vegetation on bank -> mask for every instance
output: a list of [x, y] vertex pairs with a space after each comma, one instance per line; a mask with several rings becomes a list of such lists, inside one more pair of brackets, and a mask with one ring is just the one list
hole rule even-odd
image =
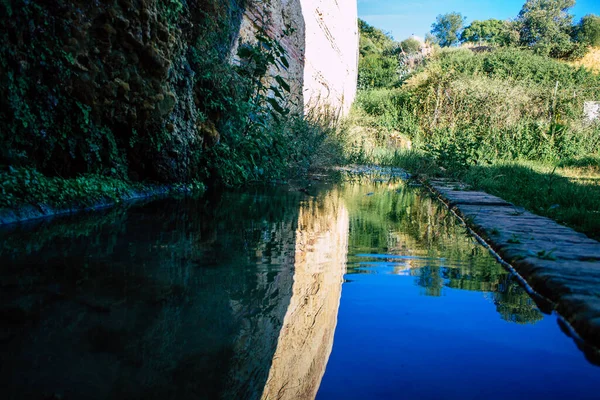
[[126, 182], [121, 179], [97, 175], [84, 175], [74, 178], [48, 177], [31, 168], [11, 168], [7, 171], [0, 171], [0, 208], [17, 208], [25, 204], [40, 205], [57, 209], [77, 209], [118, 203], [124, 200], [146, 195], [151, 196], [169, 193], [186, 193], [192, 195], [198, 195], [203, 193], [205, 189], [204, 184], [198, 181], [175, 184], [169, 186], [145, 183]]
[[[47, 201], [45, 191], [68, 187], [78, 189], [69, 198], [94, 197], [105, 190], [97, 191], [98, 183], [118, 194], [124, 186], [202, 182], [212, 185], [234, 186], [257, 180], [264, 181], [284, 178], [307, 168], [309, 156], [324, 137], [326, 130], [303, 119], [291, 103], [290, 86], [281, 74], [272, 76], [272, 71], [281, 71], [289, 62], [280, 41], [294, 32], [290, 30], [267, 34], [269, 19], [265, 18], [265, 28], [257, 32], [255, 41], [239, 44], [236, 62], [230, 63], [231, 53], [245, 6], [245, 0], [217, 1], [148, 0], [138, 7], [126, 7], [112, 1], [82, 2], [78, 1], [0, 0], [0, 23], [5, 27], [0, 34], [0, 169], [4, 206], [18, 206], [22, 200]], [[22, 170], [48, 184], [22, 188], [28, 180], [22, 177]]]
[[[346, 162], [383, 164], [402, 167], [423, 178], [444, 177], [461, 180], [475, 188], [494, 194], [536, 213], [550, 217], [600, 240], [600, 123], [586, 120], [583, 115], [584, 101], [600, 100], [600, 76], [583, 67], [576, 67], [525, 48], [515, 47], [490, 47], [481, 52], [463, 48], [438, 49], [430, 56], [413, 65], [411, 71], [399, 73], [405, 64], [402, 57], [396, 58], [396, 68], [386, 70], [385, 64], [391, 60], [394, 46], [400, 45], [375, 28], [361, 30], [361, 43], [384, 43], [379, 49], [361, 48], [361, 56], [372, 59], [368, 64], [361, 59], [359, 77], [390, 77], [385, 80], [370, 79], [361, 89], [351, 115], [338, 135], [336, 144], [330, 146], [330, 152], [337, 150]], [[385, 63], [375, 63], [376, 54], [389, 58]], [[370, 39], [374, 31], [378, 41]]]

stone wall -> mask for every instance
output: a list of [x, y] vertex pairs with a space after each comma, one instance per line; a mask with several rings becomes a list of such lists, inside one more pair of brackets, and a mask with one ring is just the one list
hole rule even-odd
[[169, 182], [185, 181], [196, 168], [194, 158], [210, 145], [208, 138], [218, 136], [219, 111], [225, 108], [227, 98], [234, 98], [233, 81], [226, 62], [241, 21], [242, 0], [191, 0], [186, 2], [154, 0], [52, 0], [12, 0], [0, 2], [0, 72], [0, 165], [31, 166], [50, 176], [71, 177], [87, 173]]
[[304, 98], [305, 112], [321, 114], [325, 112], [332, 112], [335, 116], [344, 115], [348, 112], [356, 94], [358, 53], [357, 1], [353, 0], [301, 0], [306, 29], [305, 52], [306, 56], [304, 74]]
[[[254, 88], [276, 98], [277, 105], [305, 115], [340, 115], [347, 111], [355, 95], [356, 61], [358, 43], [355, 0], [96, 0], [9, 0], [0, 3], [0, 43], [0, 164], [33, 168], [46, 175], [69, 178], [84, 174], [97, 174], [136, 181], [182, 182], [192, 179], [223, 181], [231, 184], [235, 179], [223, 176], [229, 171], [247, 167], [242, 176], [252, 176], [256, 162], [246, 150], [265, 141], [246, 138], [245, 133], [255, 123], [251, 109], [274, 103], [252, 94]], [[240, 43], [255, 41], [258, 31], [279, 43], [254, 58], [246, 58], [244, 68], [233, 68]], [[260, 60], [282, 46], [286, 59]], [[271, 67], [265, 85], [257, 85], [255, 80], [264, 75], [264, 63]], [[205, 150], [220, 144], [219, 155], [203, 155]], [[273, 163], [265, 161], [258, 169], [264, 172]], [[250, 146], [239, 146], [239, 140], [256, 141]], [[276, 76], [286, 82], [274, 90]]]
[[240, 28], [238, 40], [232, 50], [232, 63], [237, 61], [235, 55], [240, 44], [246, 42], [254, 43], [257, 30], [263, 29], [271, 37], [279, 41], [285, 50], [290, 64], [287, 68], [281, 65], [272, 68], [271, 75], [281, 75], [292, 87], [288, 107], [313, 118], [332, 117], [336, 118], [348, 112], [356, 94], [358, 50], [357, 6], [355, 0], [253, 0], [248, 3]]
[[[271, 66], [269, 73], [270, 77], [278, 75], [285, 79], [291, 89], [291, 95], [287, 100], [287, 104], [281, 104], [300, 114], [303, 110], [303, 102], [302, 93], [304, 85], [304, 68], [305, 52], [304, 47], [305, 29], [300, 0], [251, 0], [247, 4], [240, 26], [238, 39], [231, 50], [231, 63], [240, 63], [237, 53], [239, 46], [245, 43], [255, 43], [257, 33], [262, 31], [275, 40], [285, 49], [285, 56], [289, 63], [288, 67], [278, 63]], [[272, 78], [268, 85], [278, 85]]]

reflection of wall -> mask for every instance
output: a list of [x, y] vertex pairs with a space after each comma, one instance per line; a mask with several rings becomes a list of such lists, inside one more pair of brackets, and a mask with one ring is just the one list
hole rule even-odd
[[262, 398], [267, 399], [311, 399], [316, 396], [333, 344], [333, 339], [336, 325], [348, 245], [349, 221], [348, 212], [338, 196], [331, 194], [322, 201], [304, 204], [300, 209], [298, 228], [296, 232], [296, 252], [294, 281], [291, 301], [285, 316], [278, 343]]
[[74, 399], [117, 399], [218, 398], [247, 399], [260, 397], [266, 382], [292, 292], [299, 194], [271, 189], [266, 194], [257, 189], [256, 193], [231, 193], [207, 195], [201, 200], [164, 199], [126, 210], [116, 208], [104, 214], [91, 214], [56, 220], [53, 224], [36, 223], [31, 231], [24, 225], [4, 234], [0, 229], [0, 243], [10, 245], [20, 238], [20, 247], [0, 248], [0, 385], [4, 399], [45, 398], [51, 394]]

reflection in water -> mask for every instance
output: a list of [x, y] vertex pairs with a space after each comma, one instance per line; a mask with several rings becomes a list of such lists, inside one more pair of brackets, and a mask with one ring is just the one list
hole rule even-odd
[[[321, 386], [334, 390], [334, 399], [345, 384], [328, 383], [327, 376], [337, 370], [336, 348], [348, 343], [347, 359], [341, 365], [342, 381], [402, 341], [385, 342], [383, 333], [393, 331], [401, 321], [407, 324], [396, 332], [434, 335], [449, 315], [439, 311], [456, 300], [456, 293], [470, 296], [458, 311], [466, 325], [474, 317], [469, 311], [476, 308], [490, 320], [482, 325], [474, 319], [477, 329], [485, 329], [492, 319], [515, 330], [544, 325], [541, 313], [520, 286], [474, 241], [441, 205], [398, 180], [362, 180], [314, 188], [315, 198], [293, 191], [262, 189], [219, 195], [200, 200], [165, 200], [83, 216], [17, 226], [0, 231], [0, 385], [3, 399], [63, 398], [68, 399], [250, 399], [313, 398]], [[428, 339], [426, 348], [406, 347], [393, 360], [392, 371], [401, 360], [413, 360], [413, 372], [428, 359], [437, 366], [447, 338]], [[356, 345], [354, 339], [370, 316], [382, 310], [388, 313], [375, 339]], [[353, 299], [364, 288], [362, 280], [383, 275], [394, 278]], [[357, 326], [345, 331], [344, 324], [356, 318]], [[447, 359], [444, 371], [453, 371], [452, 357]], [[460, 348], [461, 333], [448, 350]], [[488, 346], [503, 355], [503, 347], [492, 343]], [[463, 348], [478, 347], [473, 337]], [[340, 304], [344, 273], [347, 281]], [[423, 322], [410, 315], [423, 314]], [[403, 297], [403, 302], [394, 303], [395, 296]], [[543, 336], [535, 342], [548, 345]], [[516, 338], [528, 337], [524, 330]], [[385, 365], [375, 366], [383, 374]]]
[[[258, 398], [263, 390], [291, 296], [299, 196], [287, 193], [266, 195], [259, 192], [244, 194], [235, 193], [209, 200], [204, 204], [167, 200], [128, 210], [114, 210], [104, 214], [68, 219], [64, 222], [36, 225], [30, 230], [16, 228], [2, 239], [5, 247], [0, 265], [0, 316], [1, 320], [0, 385], [5, 399], [60, 397], [76, 399]], [[31, 235], [35, 241], [24, 239]]]
[[402, 182], [384, 180], [343, 186], [342, 194], [350, 216], [347, 274], [340, 306], [333, 348], [318, 392], [317, 399], [487, 399], [597, 399], [600, 370], [587, 363], [571, 341], [557, 329], [555, 316], [543, 316], [526, 293], [489, 253], [468, 236], [449, 211], [432, 199], [415, 193]]
[[[465, 230], [451, 213], [438, 201], [426, 196], [418, 196], [399, 179], [374, 184], [363, 181], [346, 189], [344, 196], [351, 210], [350, 245], [356, 251], [349, 257], [348, 273], [367, 273], [383, 266], [392, 268], [394, 274], [413, 276], [417, 285], [423, 288], [423, 295], [440, 297], [447, 288], [493, 293], [493, 301], [500, 316], [507, 321], [522, 323], [534, 323], [542, 319], [542, 315], [530, 297], [509, 273], [481, 246], [472, 237], [465, 235]], [[365, 196], [365, 192], [377, 193], [372, 196]]]
[[313, 399], [316, 395], [332, 348], [346, 260], [348, 231], [348, 213], [337, 191], [332, 191], [318, 201], [309, 201], [300, 207], [296, 237], [296, 251], [294, 281], [291, 300], [284, 320], [270, 372], [262, 399]]

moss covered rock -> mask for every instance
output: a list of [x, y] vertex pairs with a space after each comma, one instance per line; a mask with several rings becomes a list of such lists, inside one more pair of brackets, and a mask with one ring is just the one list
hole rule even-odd
[[0, 164], [30, 166], [52, 175], [73, 176], [82, 173], [101, 173], [141, 179], [146, 178], [162, 181], [182, 181], [194, 172], [194, 160], [202, 150], [204, 138], [198, 128], [215, 109], [224, 108], [225, 89], [211, 87], [215, 75], [226, 73], [225, 63], [243, 10], [242, 1], [190, 0], [73, 0], [0, 0], [0, 23], [4, 28], [0, 34]]

